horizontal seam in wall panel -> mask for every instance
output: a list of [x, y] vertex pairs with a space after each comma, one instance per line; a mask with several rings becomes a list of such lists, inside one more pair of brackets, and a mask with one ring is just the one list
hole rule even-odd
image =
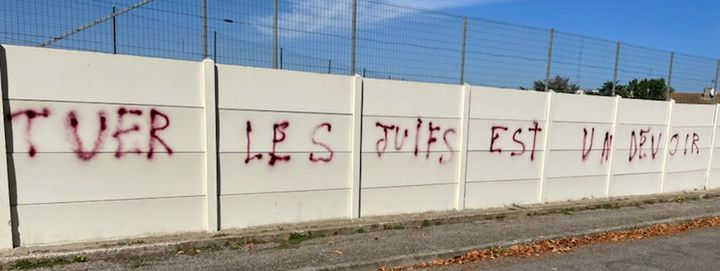
[[188, 195], [184, 196], [178, 196], [156, 197], [130, 198], [122, 199], [114, 199], [92, 200], [66, 201], [51, 202], [37, 203], [31, 203], [11, 204], [11, 206], [26, 206], [49, 205], [66, 204], [89, 203], [93, 203], [116, 202], [139, 201], [148, 200], [156, 200], [175, 199], [198, 198], [205, 198], [205, 195]]
[[361, 187], [361, 189], [369, 189], [367, 190], [374, 189], [397, 188], [420, 187], [435, 186], [452, 185], [456, 185], [459, 183], [455, 182], [450, 182], [448, 183], [439, 183], [419, 184], [402, 185], [388, 186], [381, 186], [365, 187]]
[[[386, 151], [382, 153], [384, 154], [414, 154], [414, 151]], [[460, 151], [430, 151], [430, 153], [460, 153]], [[360, 153], [365, 154], [377, 154], [377, 152], [375, 151], [363, 151]], [[418, 151], [418, 156], [420, 156], [427, 153], [427, 151]]]
[[[331, 152], [325, 151], [284, 151], [282, 152], [276, 151], [275, 154], [308, 154], [312, 153], [321, 154], [328, 154]], [[246, 154], [249, 152], [245, 151], [219, 151], [220, 154]], [[251, 154], [271, 152], [271, 150], [254, 150], [250, 152]], [[347, 154], [352, 153], [352, 151], [333, 151], [334, 154]]]
[[[606, 174], [597, 174], [595, 175], [582, 175], [564, 176], [548, 176], [547, 178], [548, 180], [555, 179], [561, 179], [578, 178], [597, 177], [605, 177], [608, 175]], [[570, 180], [560, 180], [563, 181], [572, 181]]]
[[683, 173], [698, 172], [702, 172], [707, 170], [705, 169], [690, 169], [692, 170], [688, 170], [672, 171], [666, 171], [665, 174], [670, 174]]
[[31, 102], [54, 103], [63, 103], [74, 104], [72, 103], [81, 104], [94, 104], [107, 105], [130, 106], [135, 106], [156, 107], [181, 108], [194, 109], [204, 109], [204, 106], [179, 105], [167, 105], [151, 104], [133, 103], [111, 102], [72, 101], [47, 100], [33, 99], [3, 99], [10, 102], [14, 101]]
[[667, 124], [653, 124], [635, 123], [619, 123], [616, 125], [621, 126], [631, 126], [636, 127], [639, 129], [647, 127], [656, 128], [665, 128], [669, 125]]
[[[553, 149], [549, 149], [546, 151], [553, 152], [560, 152], [577, 151], [585, 151], [582, 149], [559, 149], [555, 148]], [[602, 147], [596, 147], [598, 148], [593, 148], [589, 151], [591, 151], [591, 153], [597, 151], [597, 152], [601, 152], [602, 151]]]
[[612, 122], [608, 122], [590, 121], [575, 121], [557, 120], [553, 120], [550, 122], [555, 123], [559, 123], [578, 124], [595, 124], [612, 125]]
[[674, 125], [670, 127], [671, 129], [682, 128], [713, 128], [716, 126], [710, 125], [703, 125], [685, 126], [674, 126]]
[[512, 179], [508, 179], [488, 180], [470, 180], [468, 179], [466, 183], [494, 183], [511, 182], [530, 181], [539, 181], [540, 179], [540, 177], [536, 177], [538, 178], [530, 178]]
[[385, 115], [377, 115], [363, 114], [362, 117], [365, 118], [404, 118], [415, 119], [419, 118], [424, 119], [433, 119], [452, 120], [461, 120], [461, 117], [442, 117], [422, 116], [405, 116]]
[[[488, 150], [472, 149], [468, 149], [468, 152], [485, 153], [489, 153], [492, 151]], [[523, 150], [517, 149], [502, 149], [503, 152], [508, 152], [521, 151]], [[535, 152], [542, 151], [544, 151], [544, 149], [535, 149]], [[530, 149], [526, 149], [525, 152], [528, 153], [532, 151]], [[497, 154], [499, 155], [503, 155], [505, 154], [499, 153]]]
[[337, 191], [350, 190], [351, 188], [352, 187], [348, 187], [344, 188], [333, 188], [315, 189], [295, 190], [273, 191], [259, 192], [237, 193], [225, 193], [219, 195], [221, 196], [233, 196], [254, 195], [258, 195], [277, 194], [300, 193], [322, 192]]
[[298, 114], [304, 114], [323, 115], [327, 115], [348, 116], [352, 116], [352, 113], [327, 112], [311, 112], [303, 111], [281, 110], [277, 110], [255, 109], [247, 109], [231, 108], [219, 107], [218, 109], [221, 111], [225, 110], [226, 111], [234, 111], [251, 112], [274, 113]]
[[614, 176], [621, 176], [638, 175], [643, 175], [654, 174], [658, 174], [662, 175], [662, 171], [649, 171], [647, 172], [642, 172], [624, 173], [615, 173], [611, 175]]
[[[76, 153], [72, 151], [39, 151], [35, 153], [35, 155], [46, 154], [71, 154], [75, 155]], [[172, 155], [177, 154], [205, 154], [205, 151], [174, 151], [173, 149]], [[123, 154], [132, 157], [132, 155], [139, 156], [143, 156], [147, 155], [147, 152], [138, 153], [134, 152], [120, 152]], [[96, 154], [114, 154], [117, 152], [111, 151], [104, 151], [100, 152], [96, 152]], [[163, 154], [170, 154], [166, 151], [154, 151], [153, 153], [154, 155]], [[20, 152], [14, 151], [16, 152], [7, 152], [7, 154], [27, 154], [30, 152]]]
[[491, 121], [495, 120], [496, 121], [503, 121], [522, 122], [531, 122], [535, 121], [539, 122], [543, 122], [546, 120], [544, 119], [512, 119], [492, 118], [486, 118], [470, 117], [469, 120], [476, 120]]
[[[644, 146], [646, 147], [642, 150], [646, 151], [646, 153], [650, 153], [651, 151], [650, 144], [652, 143], [647, 143], [649, 144]], [[629, 148], [617, 148], [614, 150], [619, 151], [626, 151], [631, 149]], [[656, 150], [658, 150], [658, 154], [659, 156], [659, 151], [666, 149], [665, 147], [660, 147]], [[699, 148], [702, 149], [704, 148]]]

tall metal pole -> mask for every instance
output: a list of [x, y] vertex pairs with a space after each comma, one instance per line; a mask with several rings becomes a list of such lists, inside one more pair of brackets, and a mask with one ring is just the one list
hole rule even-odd
[[621, 43], [617, 42], [616, 44], [615, 59], [612, 85], [611, 96], [615, 96], [618, 77], [619, 54], [620, 52]]
[[276, 69], [278, 68], [278, 0], [273, 0], [273, 68]]
[[330, 58], [328, 61], [328, 74], [331, 74], [332, 66], [332, 61]]
[[355, 75], [356, 69], [356, 43], [357, 21], [357, 0], [352, 0], [352, 16], [351, 49], [351, 75]]
[[461, 56], [460, 69], [460, 84], [464, 84], [465, 82], [465, 68], [466, 52], [466, 48], [467, 26], [467, 17], [463, 17], [463, 26], [462, 30], [461, 47], [461, 53], [460, 58]]
[[113, 54], [117, 54], [117, 44], [116, 25], [116, 18], [115, 14], [116, 12], [116, 8], [113, 4], [112, 9], [113, 16], [112, 19], [112, 31], [113, 49]]
[[718, 90], [718, 81], [720, 78], [720, 60], [718, 60], [717, 63], [715, 78], [714, 83], [714, 88], [716, 94]]
[[126, 7], [115, 13], [103, 16], [93, 21], [56, 36], [52, 37], [35, 46], [38, 47], [46, 47], [66, 38], [73, 35], [107, 21], [112, 19], [117, 16], [124, 14], [130, 11], [141, 7], [155, 0], [143, 0], [132, 5]]
[[213, 60], [216, 64], [217, 62], [217, 31], [213, 31], [213, 55], [214, 53]]
[[202, 58], [204, 59], [208, 57], [207, 38], [207, 0], [202, 0], [201, 16], [202, 26], [201, 24], [202, 30]]
[[279, 48], [279, 69], [283, 69], [283, 48]]
[[549, 35], [548, 56], [546, 69], [545, 90], [546, 92], [549, 91], [550, 74], [551, 70], [552, 52], [553, 48], [554, 34], [554, 30], [555, 29], [551, 28], [549, 34]]
[[668, 79], [667, 86], [664, 93], [665, 97], [665, 100], [670, 100], [670, 93], [672, 76], [674, 57], [674, 52], [671, 52], [670, 57], [669, 64]]

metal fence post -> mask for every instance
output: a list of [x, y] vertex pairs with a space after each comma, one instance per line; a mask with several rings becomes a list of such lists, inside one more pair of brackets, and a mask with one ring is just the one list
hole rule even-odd
[[549, 91], [549, 87], [551, 68], [552, 55], [554, 36], [554, 28], [551, 28], [549, 32], [548, 56], [546, 69], [545, 88], [545, 92]]
[[278, 0], [273, 0], [273, 68], [276, 69], [278, 68]]
[[113, 13], [112, 20], [112, 32], [113, 50], [113, 54], [117, 54], [117, 44], [116, 25], [116, 18], [115, 14], [116, 12], [116, 8], [113, 4], [112, 9], [112, 15]]
[[714, 83], [714, 89], [716, 93], [718, 89], [718, 81], [720, 78], [720, 60], [718, 60], [717, 63], [715, 78]]
[[356, 71], [356, 42], [357, 20], [357, 0], [352, 0], [352, 19], [351, 42], [351, 75], [354, 75]]
[[465, 71], [466, 49], [467, 27], [467, 17], [463, 17], [462, 33], [461, 42], [461, 53], [460, 58], [461, 56], [460, 69], [460, 79], [459, 83], [464, 85], [465, 81]]
[[618, 42], [616, 44], [615, 59], [612, 85], [611, 96], [615, 96], [616, 92], [616, 87], [618, 80], [618, 71], [619, 59], [619, 55], [621, 44], [622, 43]]
[[669, 64], [668, 79], [667, 86], [665, 90], [665, 100], [670, 100], [670, 93], [672, 76], [673, 68], [674, 56], [674, 52], [671, 52], [670, 57]]
[[[283, 48], [279, 48], [279, 69], [283, 70]], [[276, 66], [275, 68], [277, 68]]]
[[202, 58], [204, 59], [208, 57], [207, 38], [207, 0], [202, 0], [201, 17], [202, 17], [201, 22], [202, 20]]

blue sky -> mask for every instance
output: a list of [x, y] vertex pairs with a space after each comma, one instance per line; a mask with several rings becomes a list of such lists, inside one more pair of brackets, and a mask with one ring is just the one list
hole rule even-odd
[[[536, 0], [481, 0], [417, 1], [405, 0], [404, 4], [424, 6], [430, 8], [439, 8], [454, 14], [486, 18], [506, 22], [546, 28], [555, 28], [560, 31], [578, 33], [590, 36], [626, 42], [643, 46], [686, 53], [695, 55], [720, 58], [720, 1], [716, 0]], [[444, 2], [444, 5], [435, 4], [431, 2]]]
[[[634, 79], [667, 77], [671, 49], [676, 52], [671, 85], [677, 90], [696, 92], [713, 85], [717, 61], [720, 56], [720, 0], [670, 1], [666, 0], [358, 0], [357, 73], [365, 73], [367, 77], [450, 83], [460, 83], [462, 16], [468, 16], [465, 70], [465, 82], [478, 85], [512, 88], [530, 88], [535, 80], [544, 80], [547, 62], [548, 28], [556, 28], [550, 74], [567, 77], [585, 89], [593, 89], [612, 79], [616, 48], [615, 41], [622, 41], [618, 65], [618, 79], [622, 85]], [[279, 0], [279, 44], [283, 69], [341, 74], [350, 74], [351, 0]], [[117, 20], [117, 53], [200, 61], [201, 56], [200, 0], [157, 0], [141, 8], [122, 15]], [[273, 51], [272, 0], [208, 0], [209, 53], [218, 63], [272, 68]], [[125, 7], [139, 0], [6, 0], [0, 7], [0, 43], [36, 45], [54, 36], [107, 15], [113, 5]], [[112, 23], [106, 22], [56, 43], [52, 47], [112, 53]], [[217, 44], [212, 38], [217, 33]]]

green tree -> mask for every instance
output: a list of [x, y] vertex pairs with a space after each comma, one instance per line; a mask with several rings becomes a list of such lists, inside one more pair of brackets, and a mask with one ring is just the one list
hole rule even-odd
[[[627, 84], [629, 85], [623, 85], [616, 82], [615, 90], [615, 94], [625, 98], [661, 100], [666, 99], [664, 94], [667, 87], [664, 78], [657, 78], [655, 79], [634, 79]], [[599, 94], [609, 96], [612, 94], [612, 89], [613, 81], [605, 81], [599, 90]], [[670, 92], [674, 91], [671, 87]]]
[[[549, 89], [558, 92], [566, 92], [573, 93], [580, 89], [580, 85], [569, 83], [569, 78], [563, 77], [556, 75], [555, 77], [550, 79], [548, 83]], [[545, 81], [541, 80], [535, 80], [533, 86], [536, 91], [545, 91]]]
[[[613, 82], [611, 81], [607, 81], [603, 83], [603, 85], [598, 90], [599, 94], [605, 96], [611, 96], [612, 94], [612, 90]], [[615, 95], [619, 95], [623, 97], [624, 98], [629, 98], [630, 94], [627, 89], [627, 86], [620, 84], [616, 80], [615, 89]]]
[[[665, 100], [665, 92], [668, 87], [664, 79], [665, 78], [656, 78], [654, 79], [643, 79], [641, 80], [635, 79], [629, 82], [627, 86], [627, 89], [630, 93], [632, 97], [630, 98], [646, 99], [661, 100]], [[674, 91], [671, 87], [670, 92]]]

